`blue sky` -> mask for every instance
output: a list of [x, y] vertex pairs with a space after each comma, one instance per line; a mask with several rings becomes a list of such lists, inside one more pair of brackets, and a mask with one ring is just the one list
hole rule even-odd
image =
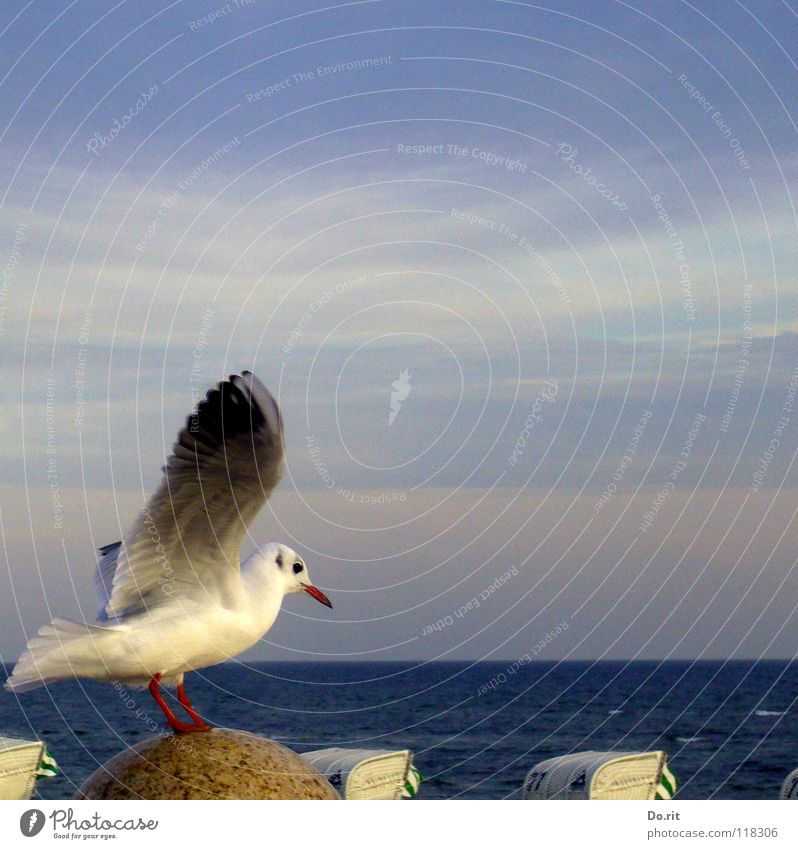
[[[253, 530], [253, 540], [281, 539], [301, 551], [337, 606], [327, 622], [295, 598], [253, 657], [517, 658], [562, 620], [571, 626], [547, 649], [553, 658], [789, 656], [794, 648], [796, 432], [796, 212], [796, 9], [786, 3], [341, 3], [256, 3], [5, 4], [1, 10], [2, 262], [3, 553], [0, 651], [9, 660], [48, 614], [90, 615], [93, 548], [121, 537], [156, 481], [166, 451], [198, 392], [229, 372], [251, 367], [278, 394], [288, 428], [287, 478]], [[512, 566], [520, 572], [464, 617], [453, 614]], [[406, 370], [409, 386], [390, 425], [392, 385]], [[426, 626], [449, 616], [454, 624], [424, 637]]]

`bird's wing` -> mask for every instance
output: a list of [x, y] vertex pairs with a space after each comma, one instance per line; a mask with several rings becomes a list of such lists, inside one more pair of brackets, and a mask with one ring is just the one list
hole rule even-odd
[[96, 583], [100, 592], [110, 584], [110, 595], [104, 609], [107, 617], [118, 618], [158, 607], [177, 597], [211, 597], [222, 605], [231, 600], [239, 574], [239, 552], [247, 529], [280, 479], [283, 455], [282, 421], [276, 401], [256, 377], [245, 371], [211, 389], [188, 419], [165, 466], [163, 482], [144, 507], [120, 548], [104, 553]]

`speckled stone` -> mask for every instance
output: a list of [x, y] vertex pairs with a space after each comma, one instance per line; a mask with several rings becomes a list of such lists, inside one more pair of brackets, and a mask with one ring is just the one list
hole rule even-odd
[[160, 736], [148, 739], [119, 753], [94, 772], [78, 790], [75, 799], [308, 799], [341, 799], [329, 782], [293, 751], [266, 738], [236, 730], [215, 728], [211, 732]]

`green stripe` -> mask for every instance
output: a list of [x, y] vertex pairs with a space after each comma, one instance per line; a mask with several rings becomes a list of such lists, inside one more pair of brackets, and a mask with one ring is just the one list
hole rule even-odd
[[655, 798], [662, 800], [669, 800], [675, 796], [678, 786], [678, 781], [675, 775], [665, 766], [662, 771], [659, 784], [656, 793]]
[[55, 759], [45, 747], [39, 767], [36, 773], [36, 777], [51, 777], [57, 774], [59, 771], [58, 765]]
[[423, 779], [420, 772], [415, 767], [411, 765], [409, 769], [407, 778], [404, 785], [404, 789], [402, 794], [404, 798], [414, 798], [417, 794], [421, 783]]

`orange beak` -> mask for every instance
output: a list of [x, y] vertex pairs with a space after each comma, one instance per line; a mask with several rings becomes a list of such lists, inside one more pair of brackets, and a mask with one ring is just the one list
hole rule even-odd
[[306, 583], [303, 587], [305, 592], [320, 603], [332, 609], [332, 604], [326, 595], [320, 590], [314, 586]]

